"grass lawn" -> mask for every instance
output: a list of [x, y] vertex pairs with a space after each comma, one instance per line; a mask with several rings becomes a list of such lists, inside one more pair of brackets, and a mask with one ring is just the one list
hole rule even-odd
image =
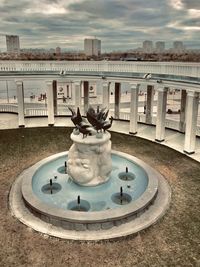
[[27, 168], [43, 158], [59, 152], [68, 150], [72, 143], [70, 139], [71, 128], [29, 128], [27, 129], [4, 130], [0, 131], [0, 252], [0, 267], [8, 266], [41, 266], [64, 267], [111, 266], [138, 267], [153, 266], [177, 266], [200, 266], [200, 164], [175, 151], [163, 146], [139, 138], [116, 133], [112, 133], [112, 148], [123, 152], [128, 153], [141, 159], [159, 171], [168, 181], [172, 190], [172, 200], [170, 208], [166, 214], [159, 222], [148, 229], [138, 234], [112, 241], [90, 242], [83, 242], [63, 240], [47, 236], [36, 232], [21, 223], [11, 215], [9, 208], [8, 199], [9, 191], [13, 182], [23, 169]]

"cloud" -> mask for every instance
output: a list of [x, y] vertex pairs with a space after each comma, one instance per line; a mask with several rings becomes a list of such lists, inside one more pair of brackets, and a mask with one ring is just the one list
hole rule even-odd
[[[18, 34], [20, 38], [21, 47], [42, 47], [49, 48], [59, 46], [66, 48], [77, 50], [83, 49], [83, 40], [87, 37], [96, 37], [102, 39], [102, 48], [106, 50], [129, 49], [135, 48], [141, 45], [143, 41], [147, 39], [155, 41], [160, 40], [164, 40], [169, 48], [174, 40], [180, 40], [184, 41], [192, 47], [199, 47], [199, 41], [197, 31], [199, 31], [200, 11], [200, 0], [153, 0], [149, 1], [143, 0], [70, 0], [36, 0], [32, 1], [26, 0], [12, 0], [8, 1], [4, 0], [0, 0], [0, 29], [1, 35], [12, 34]], [[0, 36], [0, 50], [5, 50], [5, 36]]]
[[182, 3], [186, 9], [193, 9], [200, 10], [200, 1], [196, 0], [182, 0]]

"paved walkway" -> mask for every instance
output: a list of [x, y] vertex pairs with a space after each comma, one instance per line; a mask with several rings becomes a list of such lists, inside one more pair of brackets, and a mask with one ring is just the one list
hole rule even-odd
[[[164, 145], [183, 153], [184, 139], [184, 134], [174, 131], [175, 130], [166, 129], [166, 134], [165, 141], [160, 144]], [[18, 119], [17, 115], [13, 114], [0, 114], [0, 130], [18, 128]], [[155, 126], [153, 126], [142, 124], [138, 124], [138, 132], [136, 136], [155, 142]], [[26, 127], [44, 127], [48, 125], [48, 120], [45, 116], [45, 118], [26, 118], [25, 123]], [[126, 134], [129, 134], [129, 121], [113, 121], [112, 130], [113, 131]], [[73, 127], [73, 123], [69, 117], [56, 117], [55, 120], [55, 126], [60, 126]], [[200, 139], [198, 136], [196, 139], [196, 149], [195, 154], [187, 155], [187, 156], [192, 158], [200, 163]]]

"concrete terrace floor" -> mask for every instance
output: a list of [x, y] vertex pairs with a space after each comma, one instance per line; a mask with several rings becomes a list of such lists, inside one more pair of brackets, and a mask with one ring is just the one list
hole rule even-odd
[[[165, 141], [160, 144], [164, 145], [183, 153], [184, 141], [184, 134], [170, 129], [166, 129], [165, 134]], [[0, 114], [0, 130], [5, 129], [9, 129], [18, 128], [18, 120], [17, 115], [11, 114]], [[155, 126], [148, 125], [139, 123], [138, 126], [138, 132], [136, 136], [155, 142], [155, 130], [156, 130]], [[37, 118], [25, 118], [25, 127], [45, 127], [48, 125], [48, 121], [46, 117], [41, 117]], [[112, 126], [111, 131], [120, 133], [129, 134], [129, 121], [114, 121]], [[55, 117], [55, 127], [72, 127], [74, 126], [71, 121], [70, 117]], [[199, 162], [200, 162], [200, 139], [198, 136], [196, 139], [196, 148], [195, 153], [191, 155], [186, 155], [189, 157]]]

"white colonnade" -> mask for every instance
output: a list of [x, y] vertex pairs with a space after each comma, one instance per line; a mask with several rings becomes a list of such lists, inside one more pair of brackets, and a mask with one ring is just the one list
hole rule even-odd
[[[191, 154], [195, 152], [195, 146], [199, 98], [199, 93], [192, 90], [188, 90], [184, 87], [181, 91], [180, 114], [179, 131], [185, 134], [184, 146], [183, 149], [185, 153]], [[164, 85], [160, 84], [156, 86], [149, 85], [147, 81], [147, 98], [145, 102], [145, 123], [152, 125], [154, 98], [154, 92], [157, 91], [157, 110], [156, 123], [155, 140], [162, 143], [165, 139], [165, 136], [167, 100], [167, 92], [169, 88]], [[72, 82], [73, 84], [73, 91], [70, 96], [74, 96], [74, 108], [81, 107], [82, 103], [82, 97], [83, 95], [84, 114], [89, 106], [89, 94], [90, 82], [86, 80], [76, 80]], [[138, 130], [138, 99], [140, 84], [138, 83], [130, 82], [131, 97], [130, 102], [130, 121], [129, 134], [137, 134]], [[47, 95], [47, 103], [48, 123], [49, 127], [54, 125], [56, 112], [55, 109], [55, 81], [51, 80], [52, 81], [46, 81]], [[18, 113], [19, 127], [25, 127], [24, 108], [24, 94], [23, 81], [17, 79], [16, 83], [18, 103]], [[120, 119], [121, 88], [121, 82], [115, 82], [114, 89], [115, 87], [114, 106], [114, 119]], [[109, 109], [110, 105], [110, 81], [107, 80], [102, 82], [102, 106]]]

